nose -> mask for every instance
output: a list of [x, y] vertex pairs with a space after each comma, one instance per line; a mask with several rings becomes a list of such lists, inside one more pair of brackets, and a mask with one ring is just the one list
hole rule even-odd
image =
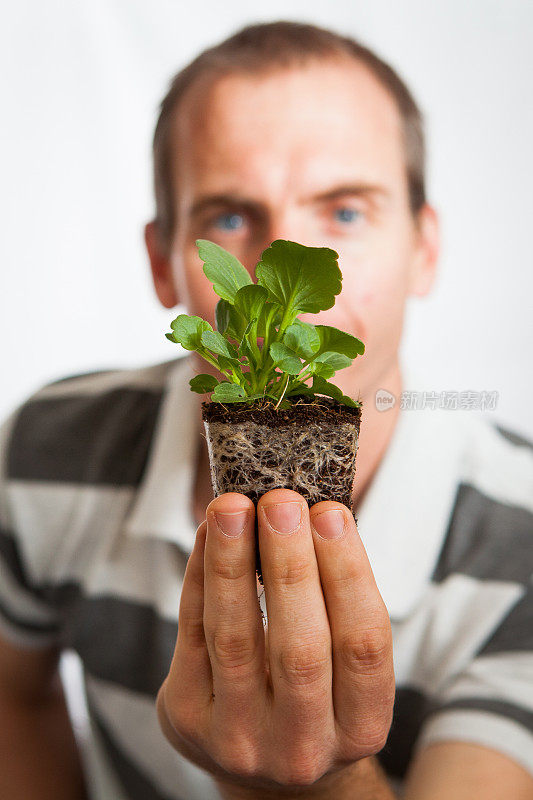
[[307, 244], [308, 235], [301, 227], [294, 218], [290, 218], [288, 214], [283, 217], [272, 221], [266, 228], [261, 238], [254, 245], [253, 252], [247, 266], [253, 279], [255, 267], [260, 260], [263, 252], [270, 246], [272, 242], [279, 239], [293, 241], [302, 244]]
[[270, 240], [268, 244], [278, 239], [294, 241], [305, 245], [306, 232], [298, 221], [295, 214], [285, 213], [277, 219], [273, 220], [270, 226], [269, 231]]

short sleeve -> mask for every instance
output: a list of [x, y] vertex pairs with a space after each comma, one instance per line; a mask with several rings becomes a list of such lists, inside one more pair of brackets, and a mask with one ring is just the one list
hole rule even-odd
[[25, 538], [24, 546], [10, 507], [10, 494], [14, 483], [10, 478], [8, 466], [12, 449], [15, 445], [12, 439], [12, 434], [19, 413], [18, 409], [0, 425], [0, 635], [18, 647], [40, 648], [58, 644], [60, 628], [57, 612], [44, 598], [42, 589], [32, 577], [28, 567], [28, 547], [31, 547], [31, 539]]
[[414, 755], [430, 743], [453, 740], [479, 744], [496, 750], [517, 762], [533, 775], [533, 586], [525, 586], [521, 595], [494, 632], [465, 669], [451, 680], [440, 696], [425, 720], [415, 744]]

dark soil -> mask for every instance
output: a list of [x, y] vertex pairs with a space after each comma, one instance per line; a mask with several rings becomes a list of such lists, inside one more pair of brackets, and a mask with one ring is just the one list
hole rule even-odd
[[255, 401], [226, 404], [215, 402], [202, 402], [202, 418], [210, 422], [217, 421], [237, 424], [243, 420], [251, 420], [262, 425], [269, 425], [274, 428], [287, 424], [298, 423], [303, 425], [307, 421], [326, 421], [328, 425], [337, 425], [347, 422], [353, 422], [361, 419], [361, 406], [351, 407], [341, 403], [332, 398], [324, 396], [317, 396], [313, 398], [303, 395], [289, 397], [293, 407], [289, 409], [275, 409], [273, 402], [260, 400]]

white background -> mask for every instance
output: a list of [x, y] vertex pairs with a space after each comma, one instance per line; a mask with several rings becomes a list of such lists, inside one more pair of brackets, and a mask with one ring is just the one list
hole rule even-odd
[[533, 437], [531, 358], [532, 317], [533, 115], [530, 78], [533, 73], [533, 4], [527, 0], [430, 0], [357, 0], [322, 3], [270, 0], [267, 4], [232, 0], [182, 3], [169, 0], [35, 0], [4, 4], [0, 33], [1, 133], [1, 256], [0, 336], [2, 360], [1, 417], [43, 382], [86, 370], [147, 364], [175, 357], [177, 350], [163, 336], [170, 320], [185, 309], [166, 310], [159, 306], [151, 286], [141, 228], [152, 212], [150, 145], [158, 104], [173, 73], [202, 49], [249, 22], [285, 18], [313, 21], [363, 39], [396, 67], [411, 86], [427, 116], [430, 159], [429, 192], [442, 217], [443, 247], [439, 278], [430, 299], [411, 301], [405, 340], [405, 358], [424, 378], [426, 390], [497, 390], [500, 396], [495, 418]]

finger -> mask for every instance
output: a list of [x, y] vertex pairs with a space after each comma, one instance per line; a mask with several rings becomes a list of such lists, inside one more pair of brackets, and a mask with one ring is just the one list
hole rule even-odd
[[[331, 637], [310, 527], [308, 507], [304, 498], [298, 493], [289, 489], [274, 489], [262, 496], [258, 503], [258, 517], [259, 539], [268, 617], [268, 640], [271, 684], [273, 695], [273, 712], [280, 730], [286, 729], [292, 739], [285, 744], [290, 747], [298, 730], [305, 731], [309, 739], [309, 731], [326, 731], [329, 723], [334, 730], [334, 721], [331, 694], [332, 667], [331, 662]], [[292, 504], [296, 512], [296, 519], [290, 519]]]
[[379, 734], [390, 726], [395, 691], [391, 626], [387, 610], [379, 592], [365, 549], [359, 536], [353, 515], [346, 506], [332, 501], [321, 501], [309, 510], [317, 561], [331, 630], [333, 659], [333, 699], [337, 725], [352, 741], [364, 743], [379, 738]]
[[[228, 492], [212, 500], [207, 509], [207, 536], [204, 560], [204, 626], [213, 675], [213, 689], [214, 695], [212, 723], [216, 732], [225, 737], [230, 729], [236, 736], [240, 731], [248, 735], [262, 724], [266, 698], [266, 675], [264, 667], [264, 632], [257, 592], [255, 565], [255, 510], [252, 501], [243, 494]], [[228, 535], [238, 530], [243, 531], [238, 535]]]
[[204, 553], [207, 525], [205, 520], [197, 529], [193, 549], [187, 563], [183, 582], [179, 609], [177, 641], [169, 673], [166, 681], [165, 698], [180, 718], [192, 720], [194, 716], [202, 715], [202, 709], [207, 716], [210, 712], [212, 692], [212, 677], [210, 661], [205, 638], [203, 623], [204, 597]]

